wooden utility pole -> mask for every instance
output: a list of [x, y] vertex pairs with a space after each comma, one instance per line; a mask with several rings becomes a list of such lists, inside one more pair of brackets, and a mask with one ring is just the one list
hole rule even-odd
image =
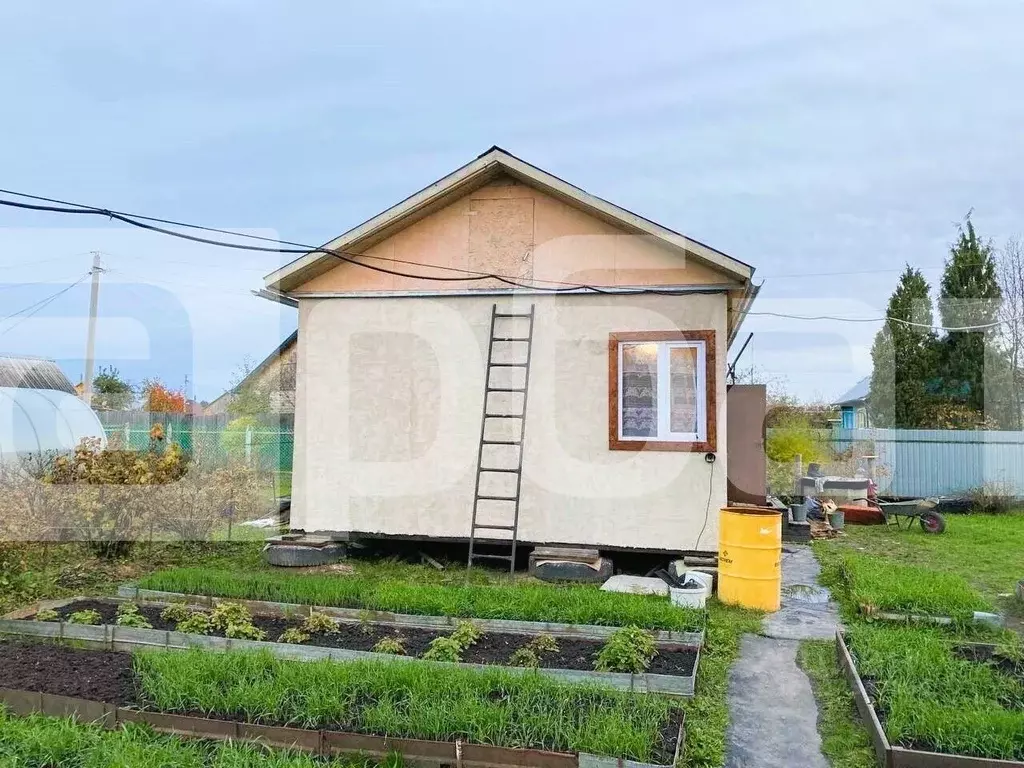
[[92, 279], [85, 364], [85, 369], [83, 379], [83, 399], [87, 405], [91, 405], [93, 392], [92, 387], [94, 371], [96, 326], [100, 275], [102, 270], [99, 251], [92, 251], [93, 261], [91, 272]]

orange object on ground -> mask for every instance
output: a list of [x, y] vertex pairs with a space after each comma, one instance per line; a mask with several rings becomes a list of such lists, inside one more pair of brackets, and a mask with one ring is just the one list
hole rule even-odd
[[844, 512], [844, 519], [846, 524], [862, 525], [874, 525], [885, 524], [886, 520], [885, 516], [879, 508], [870, 506], [846, 505], [839, 505], [838, 510]]

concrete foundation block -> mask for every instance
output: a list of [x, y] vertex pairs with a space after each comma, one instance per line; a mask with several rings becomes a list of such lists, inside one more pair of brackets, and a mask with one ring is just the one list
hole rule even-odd
[[529, 566], [530, 574], [543, 581], [552, 582], [565, 581], [587, 583], [603, 583], [613, 574], [613, 562], [607, 558], [599, 557], [593, 564], [568, 560], [536, 560], [531, 556]]
[[645, 577], [622, 575], [610, 577], [600, 588], [605, 591], [639, 594], [669, 596], [669, 585], [661, 579]]

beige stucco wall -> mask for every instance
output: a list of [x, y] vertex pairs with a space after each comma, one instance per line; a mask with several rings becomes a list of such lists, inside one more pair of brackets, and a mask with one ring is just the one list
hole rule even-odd
[[[462, 538], [469, 536], [491, 306], [519, 312], [537, 305], [526, 431], [520, 529], [521, 540], [660, 549], [716, 549], [718, 514], [726, 495], [725, 377], [726, 299], [720, 295], [659, 296], [655, 295], [391, 298], [301, 299], [292, 519], [294, 528]], [[700, 453], [608, 450], [608, 334], [613, 331], [715, 329], [717, 352], [718, 462], [711, 468]], [[708, 522], [702, 538], [696, 541], [707, 512]]]
[[[610, 286], [715, 284], [728, 282], [723, 275], [648, 237], [626, 233], [536, 189], [506, 177], [490, 183], [369, 248], [357, 250], [367, 262], [405, 273], [452, 277], [453, 272], [417, 266], [425, 264], [540, 281], [546, 280]], [[430, 290], [439, 291], [509, 287], [494, 280], [433, 282], [386, 274], [344, 263], [297, 288], [292, 295], [329, 292]]]

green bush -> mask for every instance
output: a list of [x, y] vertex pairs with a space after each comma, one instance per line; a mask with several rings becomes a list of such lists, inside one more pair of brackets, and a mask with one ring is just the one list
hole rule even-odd
[[175, 630], [182, 633], [192, 634], [205, 635], [211, 634], [214, 628], [209, 615], [200, 611], [196, 611], [191, 613], [184, 619], [178, 622]]
[[59, 613], [52, 609], [42, 609], [35, 614], [34, 619], [36, 621], [52, 622], [59, 621], [61, 618]]
[[101, 615], [96, 611], [88, 608], [87, 610], [77, 611], [70, 614], [67, 619], [68, 623], [90, 625], [99, 625], [102, 620]]
[[138, 606], [133, 603], [124, 603], [118, 606], [115, 623], [119, 626], [131, 627], [145, 629], [152, 629], [152, 625], [140, 612]]
[[464, 651], [476, 643], [482, 635], [482, 633], [478, 626], [471, 621], [465, 620], [457, 621], [455, 628], [450, 636]]
[[302, 630], [310, 635], [319, 634], [336, 634], [339, 630], [337, 622], [331, 617], [325, 613], [314, 611], [303, 621]]
[[549, 634], [541, 634], [532, 639], [528, 644], [537, 654], [545, 653], [557, 653], [560, 649], [559, 645], [556, 638]]
[[164, 608], [160, 615], [161, 619], [166, 622], [177, 623], [187, 619], [193, 612], [188, 606], [182, 603], [175, 603]]
[[509, 659], [509, 665], [513, 666], [533, 668], [539, 667], [540, 661], [537, 653], [528, 645], [524, 645], [513, 652]]
[[292, 627], [283, 631], [276, 642], [290, 644], [302, 644], [310, 641], [310, 636], [299, 627]]
[[230, 421], [221, 434], [221, 447], [231, 459], [238, 461], [245, 461], [245, 437], [248, 429], [257, 430], [260, 426], [259, 420], [251, 416], [241, 416]]
[[450, 637], [443, 636], [434, 639], [429, 645], [427, 650], [423, 653], [421, 658], [425, 660], [447, 662], [455, 663], [461, 661], [463, 646], [456, 640]]
[[396, 655], [405, 655], [406, 651], [404, 641], [400, 636], [393, 636], [380, 639], [370, 650], [377, 653]]
[[222, 631], [226, 631], [231, 624], [240, 625], [251, 624], [252, 620], [252, 614], [245, 606], [238, 603], [222, 602], [215, 606], [210, 615], [210, 622], [213, 627]]
[[232, 639], [242, 639], [258, 641], [262, 641], [266, 639], [267, 633], [263, 630], [257, 628], [250, 622], [242, 622], [240, 623], [229, 623], [224, 631], [225, 637]]
[[646, 671], [657, 652], [653, 635], [637, 626], [621, 628], [611, 635], [597, 655], [596, 670], [605, 672], [638, 673]]

